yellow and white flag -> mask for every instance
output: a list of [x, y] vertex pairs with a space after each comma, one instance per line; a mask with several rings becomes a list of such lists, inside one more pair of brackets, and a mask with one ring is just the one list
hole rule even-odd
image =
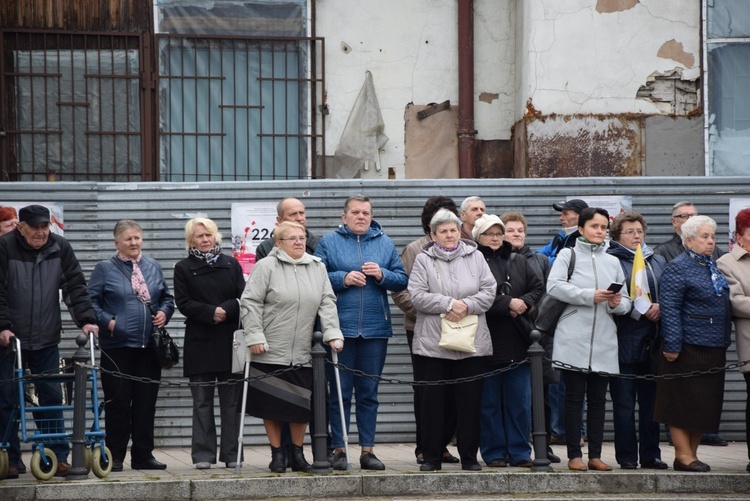
[[652, 303], [650, 296], [650, 290], [649, 286], [645, 260], [640, 244], [636, 250], [633, 263], [630, 287], [630, 294], [633, 301], [633, 309], [630, 316], [637, 319], [649, 309]]

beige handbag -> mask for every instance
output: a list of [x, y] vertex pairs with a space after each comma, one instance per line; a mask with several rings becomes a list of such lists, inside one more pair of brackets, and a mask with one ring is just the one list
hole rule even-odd
[[[455, 351], [470, 353], [476, 353], [475, 343], [475, 339], [478, 328], [478, 315], [474, 314], [469, 314], [457, 322], [448, 321], [444, 316], [441, 319], [441, 337], [439, 343], [439, 347]], [[439, 282], [443, 286], [441, 275], [437, 264], [437, 260], [433, 258], [433, 261]]]
[[478, 315], [473, 314], [469, 314], [456, 323], [443, 318], [441, 320], [441, 337], [439, 343], [440, 347], [456, 351], [468, 353], [476, 353], [475, 342], [475, 338], [478, 327]]
[[242, 329], [241, 313], [238, 320], [238, 328], [234, 332], [232, 346], [232, 373], [237, 374], [243, 373], [245, 364], [247, 347], [244, 333], [244, 329]]

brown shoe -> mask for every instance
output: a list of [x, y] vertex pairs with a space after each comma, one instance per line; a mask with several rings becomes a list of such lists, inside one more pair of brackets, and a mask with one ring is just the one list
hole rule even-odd
[[12, 479], [19, 478], [20, 473], [16, 466], [14, 465], [9, 465], [5, 479]]
[[71, 467], [72, 466], [68, 463], [63, 461], [58, 463], [57, 472], [56, 470], [55, 476], [58, 477], [66, 477]]
[[600, 458], [593, 458], [588, 460], [588, 468], [592, 470], [601, 471], [612, 471], [612, 467], [603, 462]]
[[582, 458], [573, 458], [569, 460], [568, 465], [569, 470], [576, 471], [587, 471], [588, 469], [586, 465], [583, 461]]

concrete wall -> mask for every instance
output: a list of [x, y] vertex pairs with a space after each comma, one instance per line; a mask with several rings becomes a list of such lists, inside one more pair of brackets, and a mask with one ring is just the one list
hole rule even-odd
[[[335, 151], [355, 100], [363, 84], [366, 70], [371, 70], [389, 141], [381, 151], [381, 172], [371, 169], [361, 175], [365, 178], [387, 178], [387, 167], [395, 167], [397, 178], [405, 178], [404, 141], [404, 115], [407, 104], [423, 105], [448, 100], [455, 105], [458, 99], [457, 0], [339, 0], [317, 2], [317, 35], [326, 38], [326, 73], [327, 97], [330, 113], [326, 118], [326, 151], [331, 153]], [[514, 91], [514, 2], [510, 0], [475, 0], [475, 106], [477, 139], [509, 139], [513, 123]]]
[[535, 108], [544, 114], [604, 114], [637, 113], [660, 114], [660, 108], [646, 100], [636, 99], [636, 94], [654, 72], [665, 73], [676, 68], [683, 69], [683, 78], [690, 80], [699, 77], [701, 44], [700, 33], [700, 1], [675, 0], [524, 0], [516, 17], [520, 51], [516, 51], [517, 85], [516, 113], [519, 117], [524, 113], [527, 100], [532, 99]]
[[[700, 71], [700, 3], [681, 0], [475, 0], [475, 105], [477, 140], [510, 140], [512, 127], [526, 114], [585, 117], [554, 133], [572, 145], [591, 121], [603, 121], [595, 127], [607, 127], [607, 122], [624, 114], [657, 115], [685, 114], [700, 106], [695, 90]], [[410, 160], [405, 158], [405, 108], [410, 102], [417, 106], [448, 100], [457, 106], [457, 2], [453, 0], [413, 0], [397, 3], [387, 0], [332, 0], [317, 3], [317, 35], [326, 38], [326, 66], [327, 102], [331, 113], [326, 118], [326, 151], [334, 152], [367, 70], [371, 70], [389, 141], [381, 151], [381, 170], [362, 171], [362, 178], [385, 179], [391, 166], [396, 178], [419, 177], [431, 166], [416, 166], [417, 175], [406, 173]], [[680, 103], [670, 103], [666, 89], [676, 82], [685, 82]], [[587, 175], [610, 175], [614, 169], [610, 164], [605, 171], [593, 171]], [[691, 165], [686, 171], [673, 173], [693, 175], [701, 169]], [[643, 174], [672, 172], [656, 166]], [[642, 152], [636, 147], [624, 156], [640, 157]], [[620, 175], [641, 174], [640, 170], [624, 169]], [[515, 166], [516, 175], [528, 171], [528, 166]], [[428, 145], [410, 144], [414, 152]], [[578, 169], [569, 164], [564, 170]]]

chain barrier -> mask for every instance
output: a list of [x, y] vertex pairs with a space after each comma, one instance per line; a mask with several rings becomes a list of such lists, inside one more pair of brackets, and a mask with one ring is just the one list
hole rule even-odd
[[744, 366], [750, 363], [750, 361], [743, 361], [726, 365], [723, 367], [715, 367], [701, 371], [692, 371], [684, 373], [658, 375], [652, 374], [641, 375], [614, 373], [610, 373], [605, 371], [591, 371], [570, 365], [562, 362], [549, 359], [545, 357], [544, 361], [550, 363], [556, 368], [583, 373], [589, 373], [609, 377], [634, 380], [646, 380], [653, 381], [662, 380], [683, 379], [715, 374]]
[[[369, 379], [386, 384], [396, 384], [412, 386], [429, 386], [461, 384], [489, 377], [513, 370], [522, 365], [530, 362], [529, 357], [512, 363], [507, 366], [473, 376], [449, 380], [422, 381], [414, 380], [405, 380], [369, 374], [359, 370], [350, 368], [341, 363], [335, 364], [326, 358], [325, 363], [351, 373], [355, 376]], [[614, 373], [603, 371], [591, 371], [573, 366], [569, 364], [544, 357], [544, 361], [551, 364], [554, 368], [630, 380], [646, 380], [651, 381], [693, 378], [705, 375], [711, 375], [726, 371], [733, 370], [750, 364], [750, 360], [728, 364], [722, 367], [716, 367], [701, 371], [692, 371], [684, 373], [657, 375], [653, 374], [639, 375]], [[169, 387], [202, 387], [229, 385], [240, 383], [256, 381], [278, 376], [305, 366], [298, 364], [282, 368], [269, 373], [246, 378], [240, 377], [229, 379], [225, 381], [201, 382], [192, 382], [161, 380], [155, 380], [145, 377], [135, 376], [97, 366], [99, 372], [132, 381]], [[27, 376], [22, 379], [14, 378], [3, 382], [33, 381], [33, 377], [59, 375], [59, 372], [44, 371], [44, 373]], [[88, 370], [94, 369], [90, 364], [81, 364]], [[66, 365], [65, 369], [71, 369], [75, 364]]]

